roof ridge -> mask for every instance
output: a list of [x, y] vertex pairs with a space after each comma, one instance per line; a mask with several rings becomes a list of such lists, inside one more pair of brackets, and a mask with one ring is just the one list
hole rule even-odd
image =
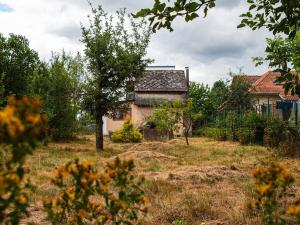
[[267, 72], [262, 75], [261, 76], [257, 81], [256, 80], [253, 86], [257, 86], [258, 85], [269, 75], [273, 73], [272, 71], [269, 71]]

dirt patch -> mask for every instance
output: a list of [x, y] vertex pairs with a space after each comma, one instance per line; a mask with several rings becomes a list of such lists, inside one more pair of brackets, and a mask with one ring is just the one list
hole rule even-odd
[[155, 159], [161, 161], [172, 160], [176, 160], [176, 157], [172, 156], [169, 156], [158, 152], [148, 151], [149, 150], [145, 151], [145, 150], [143, 151], [129, 151], [124, 153], [118, 154], [118, 156], [120, 159], [127, 160], [131, 159], [134, 160], [150, 160]]
[[246, 173], [234, 166], [213, 166], [215, 167], [209, 166], [204, 167], [194, 166], [182, 166], [174, 170], [162, 172], [153, 173], [143, 173], [144, 176], [149, 179], [156, 179], [174, 181], [180, 181], [187, 182], [191, 184], [197, 184], [205, 182], [216, 182], [221, 181], [225, 179], [244, 176], [243, 175]]

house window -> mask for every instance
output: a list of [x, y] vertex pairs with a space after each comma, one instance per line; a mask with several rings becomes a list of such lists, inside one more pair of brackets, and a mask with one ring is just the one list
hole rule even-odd
[[123, 120], [128, 116], [131, 117], [131, 109], [126, 110], [128, 111], [121, 111], [119, 110], [114, 112], [113, 115], [113, 119], [114, 121]]

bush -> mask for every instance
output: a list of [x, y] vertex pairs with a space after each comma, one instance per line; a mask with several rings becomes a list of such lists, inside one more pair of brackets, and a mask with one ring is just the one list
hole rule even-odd
[[146, 198], [143, 191], [140, 187], [145, 180], [142, 178], [135, 178], [132, 174], [134, 166], [133, 161], [122, 161], [117, 158], [113, 163], [108, 163], [103, 173], [99, 173], [95, 167], [88, 161], [81, 162], [77, 159], [63, 167], [56, 169], [52, 181], [59, 189], [58, 197], [44, 201], [44, 207], [48, 214], [48, 219], [54, 224], [134, 224], [138, 224], [140, 215], [146, 212]]
[[14, 97], [10, 97], [7, 105], [0, 113], [0, 150], [8, 153], [6, 158], [0, 161], [0, 224], [19, 224], [21, 217], [30, 215], [27, 209], [29, 206], [28, 188], [31, 187], [28, 176], [28, 170], [26, 170], [23, 164], [26, 156], [32, 152], [40, 140], [42, 140], [45, 135], [46, 118], [39, 113], [40, 107], [40, 103], [39, 99], [32, 99], [25, 97], [17, 101]]
[[120, 142], [127, 143], [134, 142], [132, 143], [141, 142], [142, 138], [142, 134], [136, 129], [135, 129], [133, 124], [130, 118], [126, 118], [123, 125], [122, 129], [117, 131], [112, 134], [112, 141], [117, 143]]
[[238, 132], [238, 136], [239, 142], [243, 145], [255, 143], [255, 130], [251, 129], [252, 128], [248, 128], [244, 127], [246, 128], [240, 128]]
[[269, 121], [266, 128], [265, 127], [264, 143], [265, 145], [275, 149], [281, 154], [296, 155], [300, 154], [300, 134], [297, 128], [289, 125], [285, 122], [279, 119], [275, 118], [274, 118], [270, 120]]
[[252, 144], [256, 143], [259, 144], [263, 144], [264, 134], [264, 128], [265, 130], [267, 120], [266, 119], [263, 115], [255, 113], [256, 112], [252, 112], [244, 115], [242, 122], [243, 121], [242, 127], [239, 130], [238, 134], [239, 140], [242, 144]]
[[[249, 209], [257, 211], [262, 218], [263, 224], [268, 225], [281, 225], [285, 224], [285, 220], [284, 215], [286, 211], [283, 207], [283, 198], [287, 196], [287, 188], [293, 185], [294, 179], [286, 167], [274, 162], [268, 167], [258, 167], [253, 170], [253, 176], [256, 182], [256, 190], [255, 197], [249, 203]], [[288, 213], [295, 213], [295, 215], [300, 212], [293, 208], [297, 205], [293, 205], [288, 208]]]

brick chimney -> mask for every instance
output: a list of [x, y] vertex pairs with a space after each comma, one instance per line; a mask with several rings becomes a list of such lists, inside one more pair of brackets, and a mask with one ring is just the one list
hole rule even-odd
[[188, 89], [189, 87], [189, 80], [190, 82], [189, 73], [189, 67], [185, 67], [186, 79]]

